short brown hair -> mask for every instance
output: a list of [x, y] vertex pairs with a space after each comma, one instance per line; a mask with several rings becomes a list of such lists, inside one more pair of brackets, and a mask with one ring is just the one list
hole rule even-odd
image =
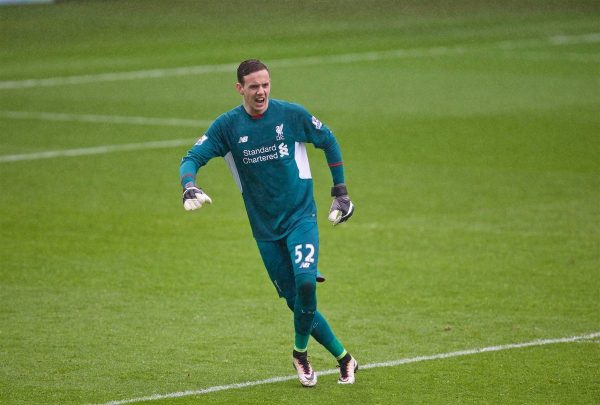
[[258, 71], [265, 70], [269, 71], [266, 65], [257, 59], [251, 59], [243, 61], [239, 64], [237, 71], [237, 78], [239, 83], [243, 85], [244, 83], [244, 77], [250, 74]]

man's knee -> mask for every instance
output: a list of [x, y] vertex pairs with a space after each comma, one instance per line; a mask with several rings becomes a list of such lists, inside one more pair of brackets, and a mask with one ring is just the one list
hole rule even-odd
[[[302, 274], [296, 277], [295, 290], [293, 294], [288, 293], [284, 296], [287, 305], [291, 312], [295, 310], [296, 303], [304, 307], [316, 307], [316, 276], [309, 274]], [[311, 308], [311, 312], [315, 310]]]
[[314, 279], [312, 280], [304, 280], [300, 283], [297, 286], [297, 290], [299, 295], [302, 296], [311, 296], [315, 294], [316, 290], [316, 280]]
[[296, 284], [297, 298], [302, 306], [316, 307], [316, 278], [314, 274], [301, 274], [296, 277]]

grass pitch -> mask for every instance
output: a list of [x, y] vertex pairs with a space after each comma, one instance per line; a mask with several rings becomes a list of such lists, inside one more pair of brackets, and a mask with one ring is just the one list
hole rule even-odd
[[[329, 278], [319, 289], [319, 305], [348, 349], [364, 364], [544, 339], [583, 335], [600, 331], [600, 23], [600, 7], [596, 1], [382, 1], [206, 2], [176, 1], [62, 2], [52, 5], [0, 7], [0, 265], [0, 403], [105, 403], [292, 375], [290, 356], [293, 329], [291, 315], [268, 281], [252, 237], [238, 192], [223, 161], [214, 161], [201, 171], [199, 180], [215, 203], [193, 214], [182, 211], [177, 171], [180, 158], [207, 126], [185, 124], [159, 125], [152, 119], [209, 121], [241, 102], [234, 90], [236, 63], [257, 56], [271, 66], [274, 97], [301, 103], [335, 131], [343, 150], [349, 189], [358, 210], [350, 222], [334, 229], [326, 224], [330, 178], [321, 151], [309, 150], [321, 225], [321, 269]], [[305, 390], [294, 380], [147, 402], [152, 403], [597, 403], [600, 398], [600, 340], [592, 339], [362, 370], [354, 387], [337, 387], [334, 375], [322, 376], [316, 389]], [[184, 142], [179, 146], [88, 154], [81, 149], [171, 140]], [[335, 366], [327, 353], [313, 343], [310, 353], [317, 371]], [[37, 157], [27, 154], [75, 150], [77, 156]]]

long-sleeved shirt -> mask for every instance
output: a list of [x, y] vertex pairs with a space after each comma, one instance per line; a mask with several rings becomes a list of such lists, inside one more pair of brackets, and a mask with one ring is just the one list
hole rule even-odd
[[214, 157], [224, 157], [242, 194], [253, 235], [258, 240], [277, 240], [286, 236], [300, 221], [316, 217], [316, 206], [313, 195], [313, 183], [305, 144], [310, 143], [319, 149], [323, 149], [332, 174], [333, 184], [344, 183], [344, 170], [340, 148], [332, 131], [300, 105], [271, 98], [267, 111], [258, 116], [250, 116], [241, 105], [219, 116], [182, 160], [180, 167], [180, 179], [183, 186], [190, 183], [195, 183], [198, 170]]

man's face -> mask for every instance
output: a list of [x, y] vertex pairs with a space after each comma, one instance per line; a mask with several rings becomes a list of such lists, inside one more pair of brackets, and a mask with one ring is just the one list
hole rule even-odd
[[244, 84], [238, 83], [236, 85], [237, 90], [243, 97], [243, 102], [245, 110], [251, 115], [256, 115], [263, 114], [268, 107], [270, 88], [270, 76], [268, 70], [260, 70], [244, 76]]

